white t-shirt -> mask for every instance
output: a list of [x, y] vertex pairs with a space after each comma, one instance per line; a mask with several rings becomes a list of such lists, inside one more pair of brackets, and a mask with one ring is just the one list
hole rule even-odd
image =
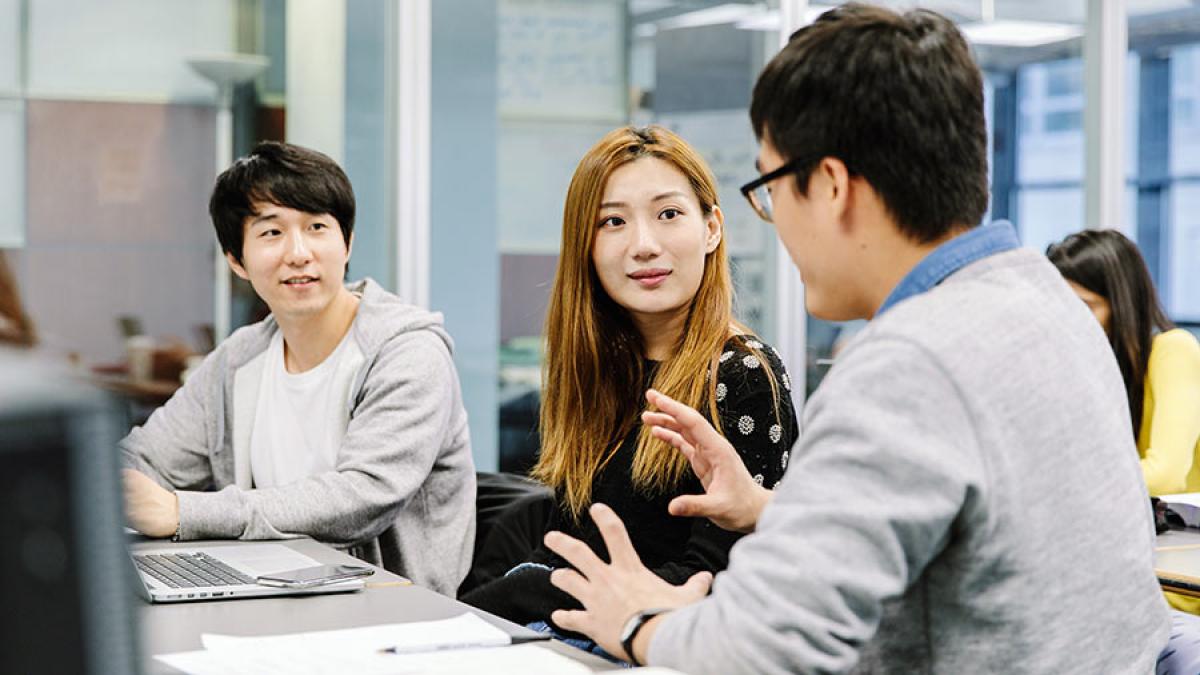
[[268, 348], [257, 400], [250, 440], [251, 474], [254, 486], [260, 488], [285, 485], [335, 468], [339, 451], [348, 423], [347, 401], [355, 373], [362, 359], [356, 343], [348, 332], [332, 353], [319, 366], [302, 373], [288, 373], [285, 364], [282, 332], [275, 333]]

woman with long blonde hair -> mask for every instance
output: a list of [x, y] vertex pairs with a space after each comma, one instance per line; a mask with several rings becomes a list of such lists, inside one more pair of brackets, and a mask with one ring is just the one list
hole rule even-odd
[[[543, 396], [540, 415], [542, 448], [532, 476], [554, 489], [557, 503], [547, 530], [561, 530], [586, 541], [597, 553], [604, 550], [599, 533], [584, 512], [591, 503], [608, 503], [629, 525], [630, 538], [644, 562], [664, 579], [680, 584], [697, 572], [716, 572], [726, 567], [728, 551], [739, 535], [722, 530], [705, 519], [672, 517], [666, 505], [677, 495], [703, 493], [685, 458], [669, 445], [654, 438], [639, 420], [650, 387], [702, 410], [738, 450], [752, 475], [769, 487], [782, 477], [797, 430], [789, 380], [777, 355], [732, 318], [733, 291], [715, 182], [703, 159], [678, 136], [660, 127], [618, 129], [604, 136], [581, 160], [570, 184], [564, 210], [561, 252], [547, 316]], [[523, 624], [548, 622], [551, 611], [579, 605], [549, 583], [549, 571], [566, 564], [543, 547], [505, 576], [467, 594], [463, 600]]]

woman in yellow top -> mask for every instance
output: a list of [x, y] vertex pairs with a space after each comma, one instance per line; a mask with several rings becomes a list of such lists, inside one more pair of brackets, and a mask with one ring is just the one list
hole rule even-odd
[[1134, 243], [1116, 230], [1086, 230], [1073, 234], [1047, 249], [1048, 256], [1105, 329], [1124, 377], [1136, 441], [1146, 484], [1151, 496], [1185, 492], [1200, 492], [1200, 343], [1186, 330], [1175, 328], [1163, 311], [1144, 261]]
[[[1086, 303], [1106, 331], [1123, 375], [1144, 478], [1151, 496], [1185, 492], [1200, 492], [1200, 345], [1190, 332], [1174, 327], [1163, 311], [1147, 269], [1135, 244], [1116, 230], [1084, 230], [1048, 247], [1047, 255], [1079, 297]], [[1200, 615], [1200, 599], [1167, 592], [1166, 597], [1174, 608]]]

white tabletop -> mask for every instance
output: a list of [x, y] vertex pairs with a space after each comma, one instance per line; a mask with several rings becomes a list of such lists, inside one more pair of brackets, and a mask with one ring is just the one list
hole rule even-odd
[[[378, 566], [363, 591], [345, 594], [223, 600], [153, 605], [146, 602], [140, 611], [142, 648], [146, 673], [170, 673], [177, 672], [154, 659], [154, 655], [202, 649], [201, 633], [247, 636], [256, 636], [349, 628], [379, 624], [447, 619], [469, 610], [513, 635], [520, 635], [527, 629], [419, 586], [411, 584]], [[324, 564], [362, 562], [311, 539], [301, 539], [280, 542]], [[615, 664], [556, 641], [539, 643], [588, 666], [595, 671], [614, 669]], [[132, 549], [223, 545], [238, 546], [251, 542], [191, 542], [172, 544], [159, 541], [132, 544]]]

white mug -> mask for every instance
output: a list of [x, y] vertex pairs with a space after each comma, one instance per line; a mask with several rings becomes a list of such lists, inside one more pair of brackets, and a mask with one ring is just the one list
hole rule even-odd
[[127, 338], [126, 343], [127, 358], [130, 378], [135, 381], [146, 381], [152, 379], [155, 344], [153, 337], [142, 335]]

